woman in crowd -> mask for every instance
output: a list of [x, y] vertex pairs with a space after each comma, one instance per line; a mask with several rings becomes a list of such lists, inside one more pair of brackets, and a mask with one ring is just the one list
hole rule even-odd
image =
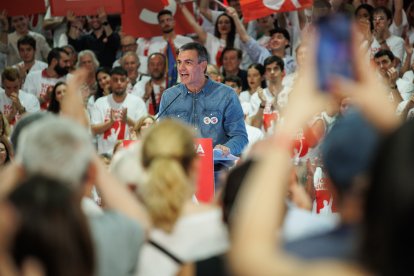
[[133, 136], [132, 138], [133, 140], [142, 139], [145, 134], [151, 126], [155, 123], [155, 119], [153, 116], [149, 115], [141, 118], [137, 121], [131, 133]]
[[84, 50], [78, 53], [78, 60], [76, 66], [76, 68], [84, 68], [87, 70], [88, 74], [86, 81], [86, 83], [89, 88], [91, 95], [95, 95], [97, 90], [97, 82], [95, 77], [96, 75], [97, 69], [99, 66], [99, 61], [98, 61], [94, 52], [90, 50]]
[[59, 81], [61, 82], [56, 83], [52, 90], [51, 96], [50, 103], [47, 110], [53, 113], [58, 114], [60, 113], [60, 105], [64, 96], [66, 92], [67, 86], [65, 82]]
[[264, 79], [265, 70], [262, 64], [256, 63], [249, 65], [247, 72], [247, 77], [249, 88], [247, 91], [244, 91], [240, 93], [239, 98], [241, 103], [245, 102], [250, 103], [250, 99], [252, 95], [262, 88], [265, 88], [265, 84]]
[[149, 235], [149, 241], [143, 248], [140, 255], [138, 275], [176, 275], [183, 263], [204, 259], [225, 252], [228, 247], [228, 241], [226, 229], [222, 222], [220, 209], [213, 206], [201, 204], [195, 204], [192, 200], [195, 188], [199, 163], [194, 146], [194, 134], [189, 128], [176, 121], [165, 120], [152, 127], [146, 135], [142, 144], [142, 163], [147, 175], [147, 182], [139, 187], [138, 191], [151, 218], [154, 226]]
[[185, 5], [180, 4], [181, 9], [188, 22], [198, 36], [198, 41], [205, 46], [210, 55], [209, 63], [216, 65], [221, 68], [221, 56], [224, 48], [240, 48], [240, 41], [236, 32], [236, 27], [233, 19], [228, 14], [224, 13], [219, 16], [215, 22], [214, 35], [205, 31], [198, 23], [194, 17]]
[[0, 136], [0, 168], [2, 167], [11, 161], [13, 157], [13, 150], [10, 142], [7, 137], [3, 135], [4, 136]]
[[93, 95], [93, 102], [95, 102], [100, 97], [109, 95], [111, 93], [110, 88], [110, 69], [105, 67], [101, 67], [97, 69], [95, 77], [98, 85], [97, 88], [95, 95]]

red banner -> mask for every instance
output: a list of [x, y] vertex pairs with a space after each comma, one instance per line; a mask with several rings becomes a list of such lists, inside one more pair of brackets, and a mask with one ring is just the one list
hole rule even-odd
[[199, 171], [198, 176], [196, 198], [201, 202], [211, 202], [214, 198], [214, 174], [213, 153], [212, 138], [197, 138], [195, 141], [195, 148], [200, 160]]
[[276, 13], [289, 11], [298, 10], [312, 6], [314, 0], [240, 0], [240, 3], [243, 15], [244, 21], [247, 22], [270, 15]]
[[72, 11], [78, 16], [96, 15], [99, 8], [103, 7], [107, 14], [121, 14], [123, 11], [123, 2], [120, 0], [49, 0], [51, 8], [51, 14], [54, 16], [66, 16], [68, 11]]
[[46, 9], [45, 5], [44, 0], [15, 0], [11, 1], [5, 0], [1, 0], [0, 3], [0, 11], [4, 10], [6, 11], [8, 16], [13, 16], [28, 15], [42, 13], [46, 13]]
[[[162, 34], [158, 22], [157, 16], [158, 12], [164, 9], [170, 10], [174, 16], [175, 22], [175, 32], [178, 34], [182, 34], [193, 33], [194, 31], [188, 24], [181, 11], [174, 0], [156, 0], [151, 1], [133, 0], [123, 0], [124, 6], [124, 12], [121, 16], [122, 26], [122, 33], [136, 37], [151, 38], [149, 37], [158, 36]], [[192, 12], [192, 3], [187, 3], [187, 8]], [[168, 5], [162, 4], [167, 1], [168, 1]]]
[[[207, 203], [212, 201], [214, 198], [215, 189], [214, 191], [214, 172], [213, 157], [213, 153], [212, 138], [196, 138], [194, 142], [195, 149], [198, 156], [200, 164], [199, 165], [198, 177], [195, 196], [199, 202], [203, 202]], [[127, 147], [137, 142], [132, 140], [123, 140], [123, 147]]]

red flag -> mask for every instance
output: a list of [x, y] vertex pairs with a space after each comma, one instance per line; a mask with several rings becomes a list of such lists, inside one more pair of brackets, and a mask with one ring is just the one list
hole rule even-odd
[[[125, 34], [131, 35], [135, 37], [142, 37], [146, 38], [161, 35], [161, 31], [158, 24], [157, 13], [163, 9], [168, 9], [173, 13], [175, 21], [175, 32], [178, 34], [185, 34], [194, 32], [192, 28], [188, 25], [186, 20], [182, 14], [180, 9], [174, 0], [155, 0], [151, 1], [133, 0], [123, 0], [124, 4], [124, 12], [121, 16], [122, 26], [122, 32]], [[186, 3], [188, 9], [192, 12], [192, 3]]]
[[96, 15], [97, 11], [100, 7], [104, 8], [105, 12], [108, 14], [117, 14], [122, 13], [123, 9], [122, 1], [104, 0], [49, 0], [51, 8], [51, 14], [54, 16], [66, 16], [68, 11], [73, 11], [77, 16], [92, 15]]
[[240, 3], [243, 15], [244, 21], [247, 22], [255, 19], [264, 17], [270, 15], [274, 13], [290, 11], [298, 10], [309, 7], [313, 4], [313, 0], [240, 0]]
[[28, 15], [41, 13], [45, 13], [46, 11], [44, 0], [29, 0], [31, 1], [23, 0], [17, 0], [11, 1], [3, 0], [1, 1], [0, 2], [0, 11], [4, 10], [7, 12], [8, 16], [15, 16]]

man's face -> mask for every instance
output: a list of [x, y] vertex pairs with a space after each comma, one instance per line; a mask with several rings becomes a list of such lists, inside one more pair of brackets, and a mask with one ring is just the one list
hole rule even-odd
[[[90, 72], [94, 72], [96, 68], [92, 58], [89, 54], [86, 54], [81, 57], [80, 57], [79, 61], [80, 67], [87, 69]], [[70, 56], [69, 59], [70, 61]]]
[[296, 62], [298, 66], [302, 66], [307, 55], [307, 47], [303, 45], [302, 45], [297, 49], [296, 54]]
[[232, 51], [226, 51], [224, 55], [223, 56], [223, 66], [225, 71], [228, 72], [234, 72], [238, 70], [241, 62], [242, 61], [238, 58], [237, 51], [236, 51], [230, 50]]
[[382, 12], [378, 12], [373, 15], [374, 29], [377, 32], [382, 32], [387, 29], [388, 29], [389, 23], [390, 20], [388, 20], [386, 14]]
[[9, 97], [14, 93], [18, 94], [18, 92], [20, 88], [20, 81], [21, 80], [17, 79], [13, 81], [12, 81], [5, 79], [1, 82], [3, 83], [3, 87], [7, 96]]
[[174, 30], [175, 24], [174, 18], [172, 16], [168, 14], [164, 14], [159, 17], [159, 24], [162, 32], [166, 34], [170, 33]]
[[121, 47], [122, 53], [125, 53], [129, 51], [136, 52], [138, 44], [137, 46], [135, 39], [136, 38], [132, 38], [134, 37], [128, 35], [128, 36], [123, 37], [121, 40]]
[[152, 79], [159, 80], [163, 78], [165, 74], [165, 72], [166, 62], [162, 56], [158, 55], [153, 55], [148, 62], [148, 71]]
[[393, 67], [393, 63], [387, 55], [385, 55], [374, 59], [375, 62], [380, 73], [383, 77], [386, 77], [387, 75], [387, 71]]
[[242, 88], [238, 86], [236, 82], [229, 81], [225, 81], [225, 83], [224, 84], [229, 86], [232, 87], [237, 94], [238, 96], [240, 93]]
[[66, 53], [61, 52], [60, 55], [60, 57], [57, 63], [54, 68], [54, 69], [58, 75], [62, 76], [66, 75], [69, 71], [70, 70], [71, 62], [69, 55]]
[[24, 16], [14, 16], [13, 18], [12, 16], [11, 23], [12, 27], [15, 29], [18, 34], [26, 34], [29, 30], [29, 21], [28, 17]]
[[269, 42], [270, 51], [271, 50], [284, 50], [289, 43], [289, 42], [284, 36], [282, 33], [277, 33], [273, 34]]
[[91, 29], [94, 30], [99, 30], [102, 26], [102, 24], [99, 19], [97, 15], [92, 15], [94, 16], [89, 16], [88, 21], [88, 23]]
[[35, 51], [31, 45], [25, 44], [21, 44], [19, 47], [19, 53], [20, 57], [25, 63], [29, 63], [34, 61], [35, 57]]
[[117, 96], [121, 96], [125, 95], [127, 86], [128, 84], [128, 77], [123, 75], [113, 74], [111, 77], [111, 83], [110, 81], [111, 87], [111, 92]]
[[128, 73], [128, 75], [136, 74], [140, 64], [136, 58], [136, 57], [129, 55], [123, 57], [123, 67]]
[[77, 62], [77, 53], [73, 51], [70, 47], [64, 47], [64, 50], [69, 54], [70, 64], [70, 68], [72, 68]]
[[282, 73], [281, 68], [276, 64], [278, 63], [274, 62], [266, 66], [265, 71], [265, 76], [266, 80], [272, 82], [276, 82], [281, 81], [281, 77]]
[[180, 78], [182, 83], [187, 86], [191, 86], [199, 84], [200, 80], [204, 78], [204, 72], [207, 66], [207, 62], [203, 61], [199, 63], [197, 50], [185, 50], [180, 52], [177, 58], [177, 67]]

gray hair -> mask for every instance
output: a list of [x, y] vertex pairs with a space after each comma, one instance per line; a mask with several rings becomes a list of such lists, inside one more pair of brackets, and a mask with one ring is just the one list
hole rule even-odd
[[209, 56], [207, 51], [205, 47], [201, 44], [197, 42], [192, 42], [185, 44], [179, 48], [179, 52], [190, 50], [194, 50], [197, 51], [198, 57], [198, 63], [205, 61], [209, 62]]
[[140, 63], [140, 60], [137, 54], [135, 54], [137, 53], [132, 51], [128, 51], [124, 53], [121, 58], [120, 61], [121, 66], [125, 65], [124, 64], [124, 58], [128, 56], [133, 56], [136, 60], [139, 68]]
[[95, 69], [99, 67], [100, 65], [99, 61], [98, 61], [96, 56], [94, 52], [90, 50], [83, 50], [78, 53], [78, 57], [76, 65], [76, 68], [79, 68], [80, 66], [80, 61], [82, 57], [86, 55], [90, 55], [95, 66]]
[[90, 163], [93, 156], [94, 150], [89, 133], [84, 127], [69, 119], [55, 116], [50, 117], [46, 117], [32, 124], [23, 130], [18, 140], [19, 146], [16, 156], [16, 160], [21, 163], [29, 175], [38, 174], [62, 181], [69, 184], [73, 188], [78, 188], [82, 183]]

